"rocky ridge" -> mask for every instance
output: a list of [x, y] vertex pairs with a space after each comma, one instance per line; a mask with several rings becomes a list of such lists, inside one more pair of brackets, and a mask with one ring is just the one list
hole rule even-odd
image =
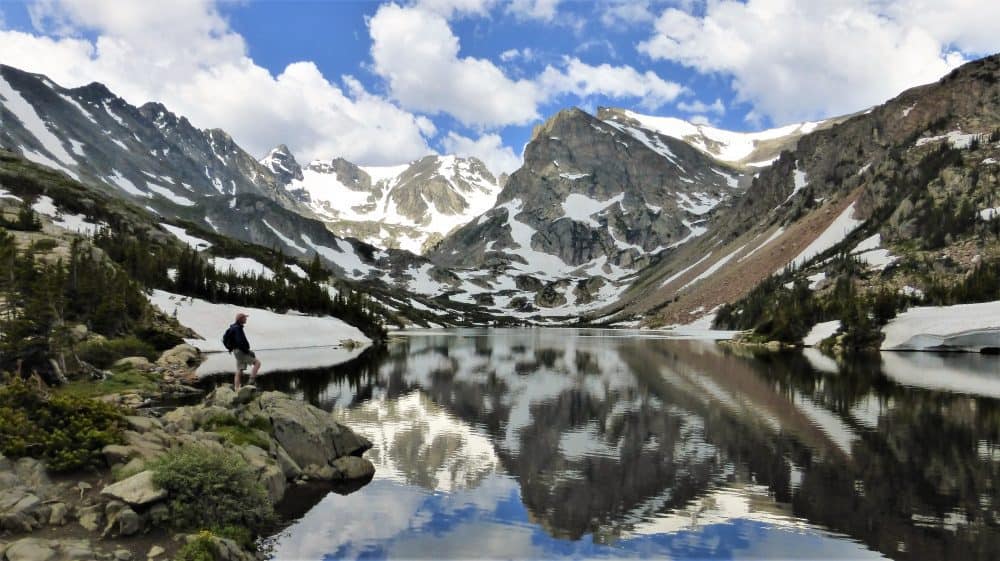
[[[735, 199], [711, 221], [707, 235], [644, 271], [617, 307], [630, 317], [643, 316], [653, 325], [687, 323], [723, 304], [737, 300], [764, 279], [791, 264], [803, 268], [801, 276], [816, 291], [833, 286], [836, 275], [827, 261], [810, 264], [815, 258], [843, 252], [856, 256], [867, 270], [865, 284], [912, 292], [925, 285], [928, 275], [960, 279], [975, 266], [975, 260], [997, 255], [997, 249], [988, 234], [991, 208], [996, 207], [997, 167], [1000, 145], [991, 138], [1000, 125], [997, 91], [1000, 56], [993, 56], [964, 65], [936, 83], [914, 88], [876, 108], [805, 136], [756, 177], [745, 196]], [[925, 265], [946, 258], [949, 264]], [[945, 237], [944, 228], [957, 229]]]
[[261, 162], [279, 176], [287, 193], [321, 219], [338, 235], [357, 238], [382, 248], [401, 248], [421, 255], [455, 228], [471, 220], [492, 206], [499, 191], [498, 181], [479, 159], [451, 156], [427, 156], [405, 165], [385, 167], [371, 167], [359, 166], [342, 158], [314, 161], [302, 169], [284, 147], [277, 147]]

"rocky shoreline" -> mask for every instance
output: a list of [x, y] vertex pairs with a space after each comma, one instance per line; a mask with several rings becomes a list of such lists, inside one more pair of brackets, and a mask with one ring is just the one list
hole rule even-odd
[[[107, 445], [101, 450], [107, 467], [97, 472], [80, 472], [68, 477], [49, 475], [43, 462], [28, 457], [14, 460], [0, 456], [0, 561], [53, 561], [91, 559], [123, 561], [172, 558], [182, 545], [197, 538], [210, 539], [219, 560], [238, 561], [257, 559], [263, 554], [246, 550], [231, 539], [215, 535], [175, 533], [171, 526], [168, 492], [157, 487], [149, 466], [169, 452], [187, 448], [222, 454], [232, 451], [247, 462], [272, 505], [280, 502], [289, 488], [306, 483], [348, 481], [360, 486], [372, 478], [375, 466], [362, 456], [373, 444], [340, 423], [331, 414], [280, 392], [259, 392], [254, 386], [245, 386], [238, 392], [224, 385], [217, 388], [198, 404], [178, 407], [158, 417], [143, 407], [150, 401], [147, 395], [129, 393], [106, 398], [135, 411], [126, 417], [122, 443]], [[167, 368], [171, 379], [163, 382], [168, 394], [173, 385], [185, 387], [183, 371], [197, 355], [197, 350], [179, 348], [166, 352], [156, 366], [135, 363], [136, 368]], [[240, 438], [232, 438], [234, 428]]]

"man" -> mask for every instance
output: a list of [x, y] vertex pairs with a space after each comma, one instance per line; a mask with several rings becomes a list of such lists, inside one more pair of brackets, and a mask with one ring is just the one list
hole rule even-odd
[[254, 383], [261, 365], [260, 361], [256, 357], [254, 353], [250, 350], [250, 346], [244, 331], [244, 326], [248, 320], [248, 315], [241, 312], [236, 315], [235, 323], [229, 328], [233, 330], [234, 340], [234, 348], [233, 353], [236, 360], [236, 370], [234, 382], [234, 389], [238, 391], [241, 386], [241, 377], [247, 366], [252, 366], [250, 377], [250, 384]]

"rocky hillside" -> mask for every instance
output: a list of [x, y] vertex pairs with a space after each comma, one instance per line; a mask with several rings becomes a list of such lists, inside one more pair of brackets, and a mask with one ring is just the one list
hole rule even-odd
[[356, 238], [383, 248], [401, 248], [421, 255], [454, 229], [470, 221], [493, 206], [500, 188], [497, 180], [479, 159], [432, 155], [401, 166], [377, 167], [358, 166], [341, 158], [312, 162], [303, 169], [284, 145], [274, 149], [260, 162], [275, 174], [289, 196], [301, 203], [339, 235]]
[[790, 266], [800, 272], [785, 280], [790, 287], [798, 276], [813, 291], [831, 290], [845, 273], [832, 257], [843, 254], [862, 269], [844, 277], [860, 291], [890, 289], [917, 296], [935, 285], [955, 285], [982, 261], [996, 259], [999, 249], [995, 235], [1000, 149], [996, 132], [1000, 126], [1000, 57], [994, 56], [962, 66], [937, 83], [912, 89], [876, 108], [800, 138], [794, 150], [783, 152], [773, 165], [761, 171], [743, 197], [736, 198], [709, 224], [709, 233], [644, 271], [620, 305], [629, 316], [642, 315], [650, 325], [686, 323], [726, 303], [738, 300], [771, 275]]

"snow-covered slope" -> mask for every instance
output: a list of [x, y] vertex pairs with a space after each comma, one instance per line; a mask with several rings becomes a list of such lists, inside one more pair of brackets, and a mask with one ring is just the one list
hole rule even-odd
[[1000, 301], [939, 307], [914, 307], [892, 319], [884, 328], [885, 338], [882, 344], [882, 350], [949, 350], [978, 352], [985, 348], [996, 349], [1000, 348]]
[[642, 130], [654, 131], [660, 134], [681, 140], [721, 161], [759, 167], [768, 165], [782, 149], [791, 147], [792, 143], [801, 136], [834, 123], [836, 119], [813, 122], [804, 122], [756, 132], [738, 132], [721, 129], [701, 124], [695, 124], [678, 118], [643, 115], [632, 111], [619, 109], [604, 109], [598, 116], [604, 120], [625, 125], [637, 134], [642, 134]]
[[359, 166], [342, 159], [314, 161], [300, 171], [279, 147], [260, 162], [275, 173], [290, 178], [284, 187], [292, 197], [304, 203], [337, 234], [354, 237], [380, 247], [405, 249], [418, 254], [456, 228], [466, 223], [493, 207], [500, 189], [498, 182], [481, 161], [474, 158], [462, 158], [452, 155], [426, 157], [407, 164], [392, 166]]
[[[264, 365], [264, 372], [325, 366], [339, 363], [357, 357], [372, 341], [356, 328], [334, 317], [307, 316], [292, 312], [281, 314], [262, 309], [241, 307], [228, 304], [216, 304], [195, 298], [182, 296], [155, 289], [149, 297], [150, 301], [165, 313], [175, 316], [181, 324], [194, 330], [203, 339], [188, 339], [187, 342], [206, 352], [215, 352], [197, 369], [198, 376], [231, 371], [234, 359], [224, 351], [221, 341], [222, 335], [240, 311], [250, 316], [247, 326], [248, 339]], [[345, 348], [340, 344], [348, 339], [362, 344]], [[296, 349], [315, 347], [308, 354]]]

